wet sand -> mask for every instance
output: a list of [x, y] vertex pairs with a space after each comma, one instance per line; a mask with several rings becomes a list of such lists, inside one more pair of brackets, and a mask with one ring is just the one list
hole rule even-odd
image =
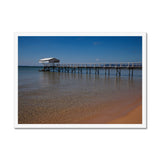
[[122, 117], [116, 119], [108, 123], [113, 124], [142, 124], [142, 105], [141, 105], [137, 107], [126, 115]]

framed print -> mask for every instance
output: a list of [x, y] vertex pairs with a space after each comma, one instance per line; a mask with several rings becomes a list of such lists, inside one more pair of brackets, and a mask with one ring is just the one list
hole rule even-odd
[[146, 33], [15, 33], [15, 119], [15, 128], [146, 128], [146, 53]]

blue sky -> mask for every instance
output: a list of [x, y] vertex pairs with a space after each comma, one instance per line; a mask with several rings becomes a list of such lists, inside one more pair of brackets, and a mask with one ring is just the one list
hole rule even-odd
[[35, 36], [18, 36], [18, 64], [21, 65], [37, 66], [39, 59], [43, 58], [54, 57], [60, 59], [60, 63], [101, 63], [106, 62], [104, 63], [111, 62], [142, 62], [142, 37], [134, 36], [113, 37], [107, 36], [82, 37], [74, 36], [56, 37], [51, 36], [47, 37]]

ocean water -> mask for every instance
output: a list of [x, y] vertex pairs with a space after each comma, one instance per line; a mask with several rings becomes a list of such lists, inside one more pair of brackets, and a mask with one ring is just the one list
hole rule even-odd
[[98, 114], [104, 110], [106, 111], [106, 121], [109, 121], [123, 114], [125, 114], [134, 108], [142, 103], [141, 99], [142, 97], [142, 70], [134, 70], [134, 75], [129, 77], [128, 74], [128, 70], [122, 70], [121, 76], [116, 76], [115, 70], [111, 70], [110, 76], [104, 74], [104, 71], [102, 70], [99, 75], [95, 75], [94, 71], [90, 74], [86, 74], [85, 69], [81, 75], [81, 73], [47, 72], [39, 72], [40, 67], [18, 67], [18, 101], [19, 123], [80, 123], [81, 119]]

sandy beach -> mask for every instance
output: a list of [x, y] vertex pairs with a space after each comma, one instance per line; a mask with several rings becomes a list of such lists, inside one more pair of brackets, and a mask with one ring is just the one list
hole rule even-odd
[[[87, 118], [82, 120], [81, 123], [86, 124], [84, 123], [97, 124], [141, 124], [142, 122], [142, 105], [138, 105], [141, 103], [141, 97], [140, 99], [133, 103], [127, 106], [126, 106], [121, 110], [120, 110], [113, 114], [108, 114], [109, 111], [108, 108], [106, 108], [104, 107], [103, 111], [100, 112], [94, 115], [95, 116], [87, 117]], [[114, 106], [113, 106], [116, 110], [118, 108]], [[130, 108], [130, 110], [127, 110], [127, 108]], [[105, 104], [104, 105], [105, 107]], [[112, 109], [112, 106], [111, 107]]]
[[126, 115], [122, 117], [116, 119], [108, 123], [113, 124], [142, 124], [142, 105], [141, 105], [137, 107]]

